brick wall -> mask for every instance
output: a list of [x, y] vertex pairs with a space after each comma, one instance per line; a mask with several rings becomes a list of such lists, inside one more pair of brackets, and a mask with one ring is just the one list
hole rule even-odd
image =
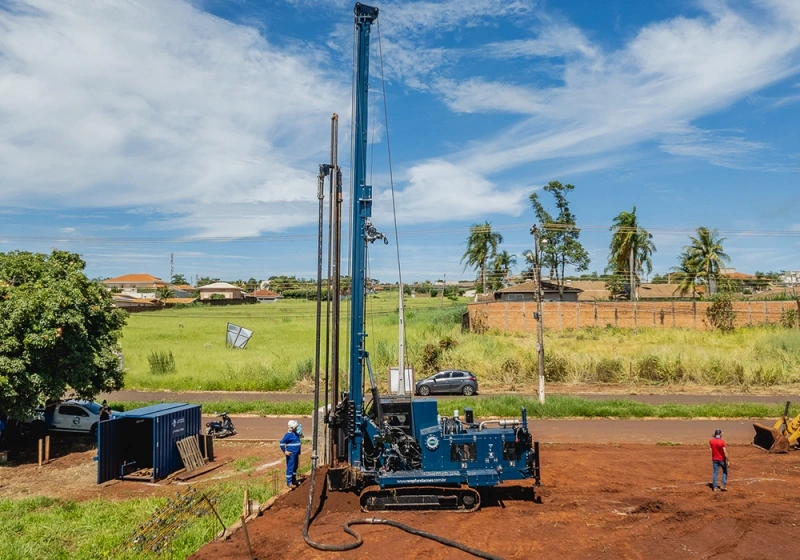
[[[558, 330], [591, 327], [604, 327], [608, 325], [627, 328], [688, 328], [709, 329], [706, 312], [711, 302], [681, 302], [543, 302], [544, 328]], [[537, 322], [534, 317], [537, 306], [536, 302], [481, 302], [469, 304], [468, 309], [471, 330], [494, 329], [506, 332], [536, 332]], [[800, 302], [788, 301], [755, 302], [733, 302], [736, 313], [736, 327], [780, 322], [782, 310], [795, 309], [800, 313]]]

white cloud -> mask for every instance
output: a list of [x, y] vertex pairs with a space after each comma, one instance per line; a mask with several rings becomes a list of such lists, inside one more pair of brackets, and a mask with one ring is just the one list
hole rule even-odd
[[[449, 107], [456, 112], [515, 112], [524, 117], [517, 125], [451, 159], [481, 174], [491, 174], [555, 157], [579, 157], [618, 150], [642, 141], [671, 137], [663, 146], [675, 153], [681, 150], [675, 134], [706, 134], [689, 125], [694, 119], [717, 112], [749, 94], [799, 72], [797, 61], [800, 50], [800, 12], [794, 0], [775, 0], [752, 7], [759, 15], [737, 13], [723, 4], [713, 4], [713, 12], [694, 19], [680, 17], [646, 26], [627, 44], [615, 52], [604, 52], [580, 35], [579, 55], [565, 60], [560, 85], [543, 88], [524, 83], [516, 84], [475, 76], [458, 78], [434, 76], [431, 80]], [[548, 55], [565, 49], [557, 43], [540, 42], [549, 34], [540, 32], [539, 39], [492, 44], [494, 50], [508, 56]], [[715, 164], [730, 161], [722, 154], [762, 147], [742, 139], [729, 138], [717, 150], [705, 145], [705, 156]]]
[[[526, 198], [533, 188], [529, 186], [503, 189], [481, 176], [470, 171], [464, 167], [458, 167], [443, 160], [431, 160], [418, 164], [410, 169], [406, 188], [396, 194], [399, 220], [405, 223], [414, 223], [427, 222], [438, 224], [448, 221], [471, 219], [477, 216], [486, 216], [496, 213], [519, 215], [527, 206]], [[376, 208], [391, 208], [390, 192], [383, 192], [376, 197]], [[378, 214], [378, 220], [389, 218]]]
[[58, 230], [62, 233], [74, 233], [76, 230], [76, 228], [70, 227], [63, 227], [65, 228], [61, 228]]
[[715, 165], [736, 168], [744, 168], [752, 165], [756, 154], [766, 147], [763, 143], [749, 141], [740, 136], [728, 136], [705, 130], [689, 129], [684, 133], [668, 137], [661, 145], [661, 149], [670, 154], [675, 155], [705, 159]]
[[[304, 55], [282, 53], [254, 29], [233, 24], [200, 11], [180, 0], [138, 0], [129, 2], [32, 0], [11, 2], [11, 9], [0, 10], [0, 119], [3, 124], [0, 140], [0, 202], [23, 206], [45, 199], [52, 205], [83, 207], [123, 206], [183, 214], [178, 221], [205, 235], [247, 235], [288, 225], [287, 213], [303, 223], [313, 219], [313, 211], [296, 212], [297, 207], [316, 202], [315, 165], [328, 154], [328, 121], [332, 112], [347, 113], [350, 98], [347, 85], [319, 68], [323, 56], [309, 48]], [[234, 210], [258, 204], [264, 220], [237, 221]]]

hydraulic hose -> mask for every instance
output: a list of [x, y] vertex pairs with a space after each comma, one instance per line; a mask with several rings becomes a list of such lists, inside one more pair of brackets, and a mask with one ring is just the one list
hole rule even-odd
[[342, 529], [356, 540], [349, 543], [339, 544], [326, 544], [317, 542], [310, 538], [308, 531], [310, 524], [310, 514], [313, 503], [313, 494], [315, 482], [315, 472], [312, 472], [308, 506], [306, 511], [302, 533], [306, 543], [317, 550], [339, 552], [353, 550], [363, 545], [363, 538], [350, 526], [357, 525], [384, 525], [394, 527], [413, 535], [432, 540], [446, 546], [455, 548], [476, 557], [488, 560], [503, 560], [502, 557], [473, 548], [456, 541], [427, 532], [393, 520], [377, 518], [362, 518], [346, 521]]

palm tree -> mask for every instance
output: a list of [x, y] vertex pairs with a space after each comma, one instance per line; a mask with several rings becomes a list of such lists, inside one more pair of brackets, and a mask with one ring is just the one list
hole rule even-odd
[[652, 264], [651, 255], [657, 250], [652, 240], [652, 235], [643, 228], [639, 226], [636, 214], [636, 206], [634, 205], [631, 212], [623, 211], [613, 219], [613, 224], [610, 229], [613, 233], [610, 245], [609, 264], [608, 269], [617, 275], [627, 270], [630, 278], [630, 300], [635, 298], [636, 275], [641, 273], [646, 269], [648, 275], [652, 270]]
[[504, 250], [495, 256], [492, 262], [492, 266], [501, 284], [506, 284], [511, 267], [516, 264], [516, 255], [510, 254], [505, 250]]
[[681, 265], [686, 261], [690, 270], [694, 270], [698, 276], [704, 279], [708, 289], [708, 295], [713, 295], [713, 286], [712, 281], [719, 277], [722, 265], [730, 263], [731, 259], [723, 250], [722, 244], [726, 238], [720, 238], [716, 229], [710, 230], [705, 227], [699, 227], [696, 237], [690, 236], [691, 245], [684, 247], [684, 252], [681, 256]]
[[690, 292], [694, 300], [696, 293], [696, 282], [698, 274], [697, 264], [689, 253], [685, 251], [679, 257], [680, 265], [670, 268], [675, 273], [674, 277], [678, 282], [678, 286], [675, 291], [682, 296], [686, 296]]
[[535, 279], [535, 253], [531, 250], [526, 250], [521, 253], [525, 260], [526, 268], [522, 273], [523, 278], [531, 279]]
[[174, 297], [174, 293], [169, 286], [162, 286], [156, 289], [156, 294], [157, 298], [160, 302], [165, 303], [166, 299]]
[[465, 270], [469, 266], [480, 270], [483, 287], [483, 293], [487, 294], [487, 283], [486, 274], [488, 261], [496, 255], [498, 245], [503, 239], [501, 233], [491, 231], [491, 223], [487, 221], [483, 224], [473, 224], [470, 229], [470, 234], [466, 242], [467, 248], [461, 260], [463, 263], [466, 259]]

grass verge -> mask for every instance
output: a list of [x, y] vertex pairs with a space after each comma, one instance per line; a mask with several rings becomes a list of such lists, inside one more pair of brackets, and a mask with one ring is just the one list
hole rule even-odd
[[[777, 418], [783, 415], [785, 405], [757, 403], [650, 404], [629, 400], [616, 399], [600, 400], [558, 395], [548, 396], [545, 405], [540, 405], [536, 398], [509, 395], [485, 397], [479, 399], [461, 398], [438, 401], [439, 414], [450, 415], [457, 409], [462, 413], [465, 408], [472, 408], [477, 418], [494, 417], [519, 417], [521, 407], [525, 407], [530, 418], [687, 418]], [[252, 414], [260, 416], [285, 415], [300, 416], [311, 416], [314, 402], [307, 400], [303, 401], [279, 402], [251, 401], [245, 402], [226, 401], [202, 403], [203, 413], [209, 414], [215, 411], [227, 411], [232, 414]], [[111, 403], [112, 409], [124, 411], [155, 403], [150, 402], [128, 402], [124, 403]], [[793, 405], [790, 410], [790, 417], [800, 413], [800, 405]]]

